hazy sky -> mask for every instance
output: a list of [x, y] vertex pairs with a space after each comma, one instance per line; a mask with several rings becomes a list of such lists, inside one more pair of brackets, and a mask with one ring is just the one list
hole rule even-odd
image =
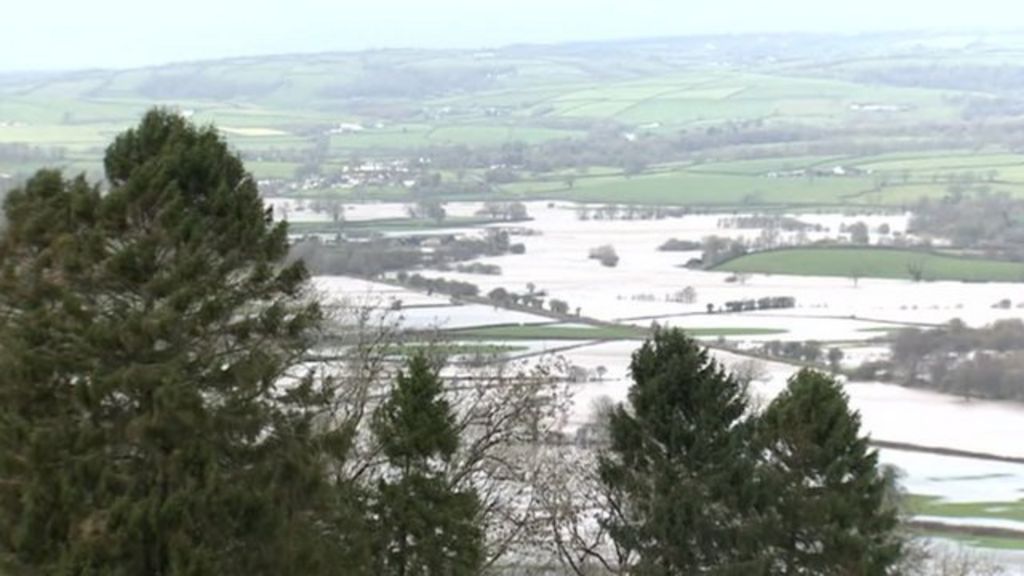
[[539, 43], [575, 40], [710, 33], [804, 31], [839, 32], [943, 27], [1024, 27], [1024, 0], [468, 0], [5, 0], [3, 31], [0, 35], [0, 70], [61, 69], [92, 67], [121, 67], [239, 55], [394, 47], [481, 47], [523, 42]]

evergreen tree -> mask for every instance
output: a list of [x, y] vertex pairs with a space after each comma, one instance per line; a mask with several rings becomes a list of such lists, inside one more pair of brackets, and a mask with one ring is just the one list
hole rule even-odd
[[404, 576], [458, 576], [479, 574], [482, 560], [483, 534], [478, 524], [479, 502], [476, 493], [455, 490], [448, 483], [443, 470], [458, 450], [459, 438], [450, 406], [443, 397], [442, 381], [422, 351], [409, 359], [405, 372], [398, 373], [396, 384], [385, 403], [375, 413], [372, 426], [389, 464], [388, 473], [379, 481], [375, 516], [379, 524], [379, 539], [376, 554], [377, 574]]
[[616, 545], [635, 554], [634, 573], [655, 576], [712, 574], [756, 575], [764, 572], [765, 563], [759, 558], [762, 527], [755, 510], [760, 498], [747, 421], [748, 399], [744, 386], [709, 358], [706, 350], [677, 330], [659, 331], [632, 356], [631, 371], [634, 384], [628, 393], [629, 408], [618, 406], [609, 418], [610, 450], [599, 462], [600, 478], [612, 495], [612, 512], [605, 520]]
[[846, 396], [835, 379], [818, 372], [804, 369], [791, 379], [786, 390], [771, 403], [760, 419], [757, 436], [766, 459], [766, 473], [775, 495], [776, 555], [772, 573], [788, 575], [806, 574], [843, 576], [852, 574], [868, 576], [892, 574], [901, 557], [901, 544], [895, 533], [898, 521], [896, 508], [889, 498], [890, 480], [879, 468], [877, 453], [869, 448], [867, 438], [860, 435], [860, 417], [850, 410]]
[[[158, 110], [148, 113], [137, 128], [124, 132], [108, 149], [104, 161], [110, 189], [105, 195], [79, 178], [67, 182], [58, 172], [41, 171], [3, 204], [10, 223], [0, 236], [0, 559], [39, 573], [132, 575], [313, 573], [343, 558], [362, 557], [335, 545], [348, 527], [342, 505], [357, 509], [358, 498], [327, 489], [323, 467], [326, 457], [344, 458], [348, 433], [324, 433], [320, 415], [329, 394], [293, 370], [315, 337], [322, 313], [304, 294], [307, 276], [301, 264], [283, 265], [288, 248], [284, 224], [275, 225], [261, 201], [254, 181], [213, 128], [198, 129], [173, 113]], [[286, 376], [294, 378], [287, 390], [278, 387]]]

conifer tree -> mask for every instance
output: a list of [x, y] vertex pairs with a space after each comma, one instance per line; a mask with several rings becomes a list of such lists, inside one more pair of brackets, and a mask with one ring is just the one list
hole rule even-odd
[[870, 449], [867, 438], [860, 433], [860, 417], [850, 410], [845, 393], [833, 378], [815, 371], [803, 370], [791, 379], [786, 390], [771, 403], [760, 419], [758, 430], [758, 443], [764, 450], [767, 479], [775, 496], [774, 573], [785, 575], [883, 575], [893, 573], [901, 558], [901, 545], [896, 533], [898, 515], [888, 496], [889, 480], [879, 468], [877, 453]]
[[444, 398], [442, 381], [423, 352], [409, 358], [405, 371], [398, 374], [396, 383], [388, 398], [375, 414], [372, 427], [390, 467], [385, 476], [379, 481], [375, 514], [378, 524], [378, 541], [376, 550], [377, 574], [403, 576], [471, 576], [479, 573], [483, 554], [483, 534], [478, 524], [479, 500], [474, 492], [456, 490], [448, 484], [443, 470], [458, 450], [459, 438], [450, 406]]
[[0, 559], [38, 573], [134, 575], [314, 573], [341, 558], [359, 557], [335, 546], [346, 527], [336, 493], [326, 489], [322, 463], [327, 452], [343, 458], [346, 434], [319, 435], [317, 423], [326, 394], [294, 369], [315, 338], [322, 313], [304, 294], [307, 276], [301, 264], [283, 265], [288, 246], [284, 224], [275, 225], [261, 201], [254, 181], [213, 128], [197, 128], [171, 112], [154, 110], [109, 146], [104, 161], [110, 190], [104, 194], [81, 178], [68, 181], [55, 171], [41, 171], [3, 204], [10, 224], [0, 235]]
[[678, 330], [660, 331], [632, 356], [631, 371], [634, 383], [628, 394], [628, 407], [618, 406], [609, 419], [610, 450], [599, 461], [599, 473], [613, 500], [606, 523], [617, 545], [634, 554], [633, 573], [656, 576], [714, 574], [754, 575], [764, 573], [765, 565], [758, 553], [762, 534], [756, 511], [760, 496], [750, 449], [750, 435], [747, 423], [748, 399], [744, 386], [708, 357], [708, 352]]

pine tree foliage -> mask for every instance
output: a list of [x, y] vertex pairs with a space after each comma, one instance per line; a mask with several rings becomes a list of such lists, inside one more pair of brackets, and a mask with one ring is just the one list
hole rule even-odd
[[620, 406], [609, 416], [610, 450], [599, 462], [600, 477], [613, 495], [606, 523], [616, 543], [635, 555], [634, 573], [648, 575], [763, 574], [764, 564], [758, 555], [760, 525], [754, 509], [759, 497], [747, 423], [748, 401], [745, 387], [710, 358], [706, 350], [677, 330], [660, 331], [632, 356], [631, 371], [634, 382], [628, 397], [629, 408]]
[[[293, 369], [316, 336], [322, 313], [304, 294], [307, 276], [301, 264], [283, 265], [287, 244], [285, 226], [274, 224], [244, 166], [212, 128], [199, 129], [169, 111], [154, 110], [107, 148], [105, 163], [110, 189], [104, 194], [81, 178], [66, 180], [57, 172], [43, 171], [7, 197], [4, 208], [10, 224], [0, 236], [0, 551], [10, 564], [49, 573], [130, 575], [311, 573], [339, 559], [360, 556], [334, 546], [342, 529], [336, 517], [356, 500], [325, 487], [324, 456], [344, 457], [345, 432], [323, 434], [321, 415], [326, 393]], [[294, 385], [278, 386], [287, 377]]]
[[390, 468], [385, 477], [378, 482], [375, 510], [378, 527], [378, 540], [375, 555], [378, 575], [425, 576], [431, 575], [466, 576], [478, 574], [483, 560], [483, 534], [477, 523], [480, 511], [477, 494], [470, 490], [459, 490], [449, 485], [445, 471], [459, 447], [459, 437], [450, 405], [444, 397], [443, 384], [435, 369], [424, 354], [418, 353], [409, 360], [406, 370], [398, 374], [396, 383], [388, 398], [375, 413], [372, 426]]
[[791, 379], [786, 390], [771, 403], [760, 419], [758, 430], [759, 445], [764, 449], [766, 475], [775, 495], [776, 557], [773, 573], [789, 575], [877, 575], [892, 574], [903, 552], [896, 534], [897, 513], [889, 498], [889, 479], [879, 467], [877, 453], [869, 447], [867, 437], [860, 435], [860, 417], [849, 409], [847, 397], [835, 379], [821, 373], [804, 369]]

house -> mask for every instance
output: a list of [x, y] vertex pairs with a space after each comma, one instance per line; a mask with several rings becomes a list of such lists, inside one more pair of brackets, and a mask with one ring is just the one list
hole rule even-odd
[[345, 134], [360, 133], [365, 131], [365, 127], [357, 123], [341, 123], [335, 128], [329, 130], [329, 134]]
[[891, 104], [869, 103], [855, 103], [850, 105], [850, 109], [854, 111], [873, 112], [901, 112], [909, 110], [909, 106]]

